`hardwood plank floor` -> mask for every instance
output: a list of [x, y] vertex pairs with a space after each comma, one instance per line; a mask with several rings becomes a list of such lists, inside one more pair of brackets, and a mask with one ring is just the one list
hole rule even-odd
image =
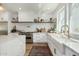
[[25, 56], [28, 56], [32, 48], [33, 44], [26, 44], [26, 49]]

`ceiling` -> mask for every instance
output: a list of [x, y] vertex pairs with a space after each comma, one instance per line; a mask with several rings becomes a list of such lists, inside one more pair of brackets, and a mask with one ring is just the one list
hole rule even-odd
[[29, 11], [27, 10], [32, 11], [33, 10], [34, 11], [38, 10], [38, 4], [28, 3], [7, 3], [3, 4], [7, 10], [14, 11], [19, 11], [19, 8], [21, 8], [21, 11]]
[[[52, 12], [56, 9], [59, 4], [57, 3], [5, 3], [3, 4], [6, 10], [13, 11], [30, 11], [43, 13], [46, 12], [51, 12], [52, 10]], [[21, 10], [18, 9], [21, 8]]]

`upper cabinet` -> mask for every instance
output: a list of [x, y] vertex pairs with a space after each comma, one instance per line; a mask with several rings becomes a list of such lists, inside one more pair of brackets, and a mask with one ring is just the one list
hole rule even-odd
[[8, 25], [9, 13], [7, 12], [0, 12], [0, 35], [8, 35]]
[[8, 15], [9, 17], [8, 13], [9, 12], [0, 12], [0, 22], [8, 22]]

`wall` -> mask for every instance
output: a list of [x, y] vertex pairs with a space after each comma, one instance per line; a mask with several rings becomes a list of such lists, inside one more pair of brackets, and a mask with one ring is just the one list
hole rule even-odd
[[[13, 29], [13, 26], [16, 25], [16, 29], [21, 30], [27, 32], [31, 32], [36, 31], [36, 28], [42, 29], [40, 28], [46, 28], [46, 30], [50, 29], [51, 27], [49, 23], [16, 23], [11, 25], [13, 25], [12, 27]], [[53, 28], [53, 25], [52, 26]], [[31, 27], [28, 27], [29, 26]]]
[[[22, 22], [28, 21], [26, 22], [30, 21], [34, 21], [34, 18], [38, 18], [39, 17], [43, 19], [45, 20], [43, 21], [50, 21], [51, 16], [53, 19], [54, 15], [51, 11], [51, 13], [44, 13], [40, 14], [36, 12], [30, 11], [19, 11], [18, 14], [16, 12], [10, 11], [5, 11], [3, 15], [2, 13], [2, 16], [0, 18], [3, 17], [4, 17], [5, 20], [9, 22], [8, 23], [3, 25], [2, 23], [0, 27], [2, 26], [2, 30], [5, 29], [3, 30], [8, 30], [8, 33], [10, 33], [14, 25], [16, 25], [17, 29], [20, 30], [27, 31], [25, 32], [31, 31], [35, 31], [37, 27], [38, 28], [40, 29], [41, 28], [46, 28], [47, 30], [51, 28], [50, 27], [53, 27], [53, 24], [45, 23], [21, 23], [17, 24], [19, 23], [13, 24], [11, 22], [12, 18], [17, 16], [18, 15], [19, 22], [20, 20], [21, 22], [24, 21]], [[30, 26], [30, 28], [27, 27]], [[1, 15], [1, 14], [0, 13], [0, 15]], [[17, 14], [17, 15], [16, 16], [16, 14]], [[52, 26], [50, 26], [50, 25], [51, 25]]]
[[18, 14], [19, 21], [22, 21], [20, 22], [25, 21], [34, 21], [34, 18], [38, 17], [38, 14], [32, 11], [19, 11]]
[[[53, 28], [53, 24], [47, 23], [11, 23], [10, 26], [10, 32], [14, 25], [15, 26], [16, 24], [16, 28], [19, 30], [21, 30], [27, 32], [32, 32], [36, 30], [36, 28], [40, 28], [38, 29], [42, 28], [46, 28], [47, 30], [51, 28], [52, 26]], [[52, 12], [51, 14], [49, 13], [45, 14], [44, 12], [44, 14], [40, 14], [40, 15], [37, 13], [31, 12], [27, 11], [29, 12], [25, 11], [27, 12], [23, 11], [25, 12], [21, 11], [20, 13], [20, 10], [18, 14], [20, 15], [18, 15], [19, 19], [19, 21], [23, 22], [22, 21], [24, 22], [25, 21], [29, 22], [27, 21], [34, 21], [34, 18], [40, 17], [41, 18], [45, 20], [43, 21], [50, 21], [50, 17], [54, 17], [53, 16]], [[29, 28], [27, 27], [30, 26]], [[50, 25], [51, 25], [51, 26], [50, 27]]]

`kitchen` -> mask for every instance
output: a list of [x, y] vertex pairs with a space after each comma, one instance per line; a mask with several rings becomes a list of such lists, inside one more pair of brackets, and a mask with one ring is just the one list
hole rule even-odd
[[[79, 30], [78, 25], [78, 17], [79, 13], [78, 12], [79, 8], [79, 4], [77, 3], [2, 3], [4, 4], [0, 4], [0, 6], [4, 7], [4, 9], [0, 11], [0, 25], [1, 23], [0, 28], [0, 55], [3, 56], [1, 55], [10, 56], [79, 56], [79, 49], [78, 44], [79, 46], [79, 42], [78, 38], [79, 40], [78, 34]], [[76, 20], [76, 21], [74, 20], [75, 18]], [[32, 48], [35, 47], [35, 49]], [[44, 50], [45, 48], [45, 52]], [[41, 51], [38, 51], [39, 50]]]

